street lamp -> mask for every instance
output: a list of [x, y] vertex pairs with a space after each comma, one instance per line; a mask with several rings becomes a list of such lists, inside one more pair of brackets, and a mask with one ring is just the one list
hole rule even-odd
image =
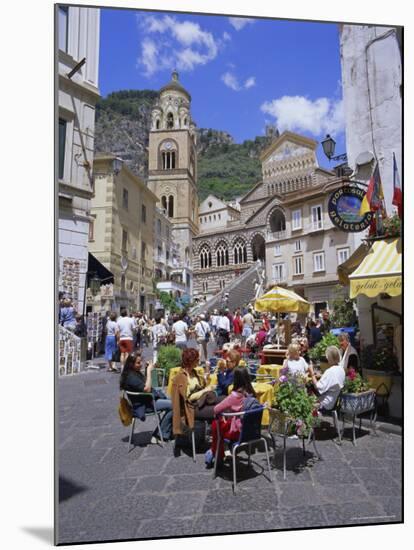
[[329, 160], [335, 160], [333, 161], [340, 160], [347, 161], [347, 154], [345, 153], [335, 156], [334, 157], [336, 143], [334, 139], [328, 134], [327, 134], [326, 138], [321, 142], [323, 149], [323, 150], [325, 154]]
[[92, 278], [91, 278], [89, 283], [90, 289], [93, 295], [96, 296], [98, 293], [100, 289], [101, 283], [101, 279], [97, 276], [96, 272]]
[[121, 171], [123, 163], [122, 159], [115, 157], [112, 161], [112, 168], [115, 175], [119, 175], [117, 174]]

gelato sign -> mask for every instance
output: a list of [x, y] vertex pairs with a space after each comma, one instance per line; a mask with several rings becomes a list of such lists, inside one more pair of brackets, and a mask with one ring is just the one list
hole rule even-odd
[[368, 228], [372, 221], [373, 216], [373, 212], [368, 212], [362, 216], [359, 213], [362, 201], [365, 195], [365, 191], [355, 186], [345, 186], [332, 193], [329, 199], [328, 206], [329, 217], [335, 226], [346, 232], [359, 232]]

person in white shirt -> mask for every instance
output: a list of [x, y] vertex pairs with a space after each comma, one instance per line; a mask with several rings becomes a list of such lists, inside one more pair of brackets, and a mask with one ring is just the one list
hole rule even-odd
[[135, 326], [135, 320], [127, 315], [127, 311], [124, 307], [120, 312], [120, 316], [117, 321], [118, 331], [118, 340], [120, 351], [120, 358], [122, 369], [126, 360], [128, 356], [133, 350], [133, 345]]
[[175, 336], [175, 343], [178, 348], [183, 349], [187, 348], [187, 343], [188, 325], [182, 319], [183, 315], [181, 315], [179, 320], [175, 322], [172, 327], [172, 331]]
[[220, 350], [224, 344], [230, 342], [230, 323], [229, 319], [225, 314], [225, 312], [221, 309], [217, 324], [217, 335], [218, 333], [217, 341], [217, 345]]
[[217, 325], [218, 317], [217, 310], [214, 310], [213, 314], [210, 317], [211, 324], [213, 333], [215, 336], [217, 332]]
[[284, 360], [283, 367], [288, 367], [289, 374], [294, 375], [299, 374], [305, 376], [309, 366], [304, 359], [300, 354], [301, 349], [298, 344], [290, 344], [287, 350], [286, 359]]
[[155, 325], [151, 328], [153, 349], [153, 364], [157, 363], [158, 355], [158, 351], [161, 345], [166, 344], [167, 331], [165, 326], [162, 321], [161, 317], [155, 319]]
[[309, 367], [309, 373], [311, 376], [313, 384], [319, 394], [318, 398], [320, 409], [333, 410], [341, 390], [343, 388], [345, 381], [345, 371], [340, 362], [340, 352], [336, 346], [329, 346], [326, 351], [326, 357], [330, 366], [323, 374], [319, 381], [316, 378], [312, 366]]
[[197, 322], [195, 326], [195, 330], [197, 338], [197, 341], [199, 345], [200, 363], [207, 363], [208, 358], [207, 345], [209, 341], [210, 337], [210, 328], [209, 324], [205, 320], [205, 314], [200, 314], [197, 318]]
[[243, 327], [242, 338], [244, 342], [252, 335], [255, 321], [251, 308], [249, 308], [249, 312], [244, 315], [242, 320], [243, 322]]

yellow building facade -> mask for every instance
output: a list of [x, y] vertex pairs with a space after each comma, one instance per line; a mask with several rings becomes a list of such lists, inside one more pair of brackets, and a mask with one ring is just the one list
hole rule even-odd
[[91, 202], [91, 216], [93, 220], [90, 225], [89, 238], [89, 252], [113, 274], [114, 280], [113, 287], [95, 298], [95, 307], [97, 300], [107, 309], [125, 307], [130, 311], [141, 311], [153, 315], [155, 297], [153, 285], [154, 271], [154, 232], [156, 196], [152, 193], [142, 180], [130, 171], [122, 161], [112, 154], [96, 155], [94, 163], [95, 195]]

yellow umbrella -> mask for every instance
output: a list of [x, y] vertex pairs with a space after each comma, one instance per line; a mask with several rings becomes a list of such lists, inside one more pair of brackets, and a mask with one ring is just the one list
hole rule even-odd
[[310, 307], [310, 303], [294, 292], [278, 286], [276, 286], [255, 301], [255, 309], [260, 312], [287, 313], [293, 312], [306, 314], [309, 313]]
[[[274, 286], [271, 290], [266, 293], [259, 298], [255, 300], [255, 311], [276, 313], [279, 320], [279, 313], [288, 313], [293, 312], [307, 314], [310, 309], [310, 303], [294, 292], [278, 286]], [[280, 347], [279, 334], [277, 331], [277, 346]]]

